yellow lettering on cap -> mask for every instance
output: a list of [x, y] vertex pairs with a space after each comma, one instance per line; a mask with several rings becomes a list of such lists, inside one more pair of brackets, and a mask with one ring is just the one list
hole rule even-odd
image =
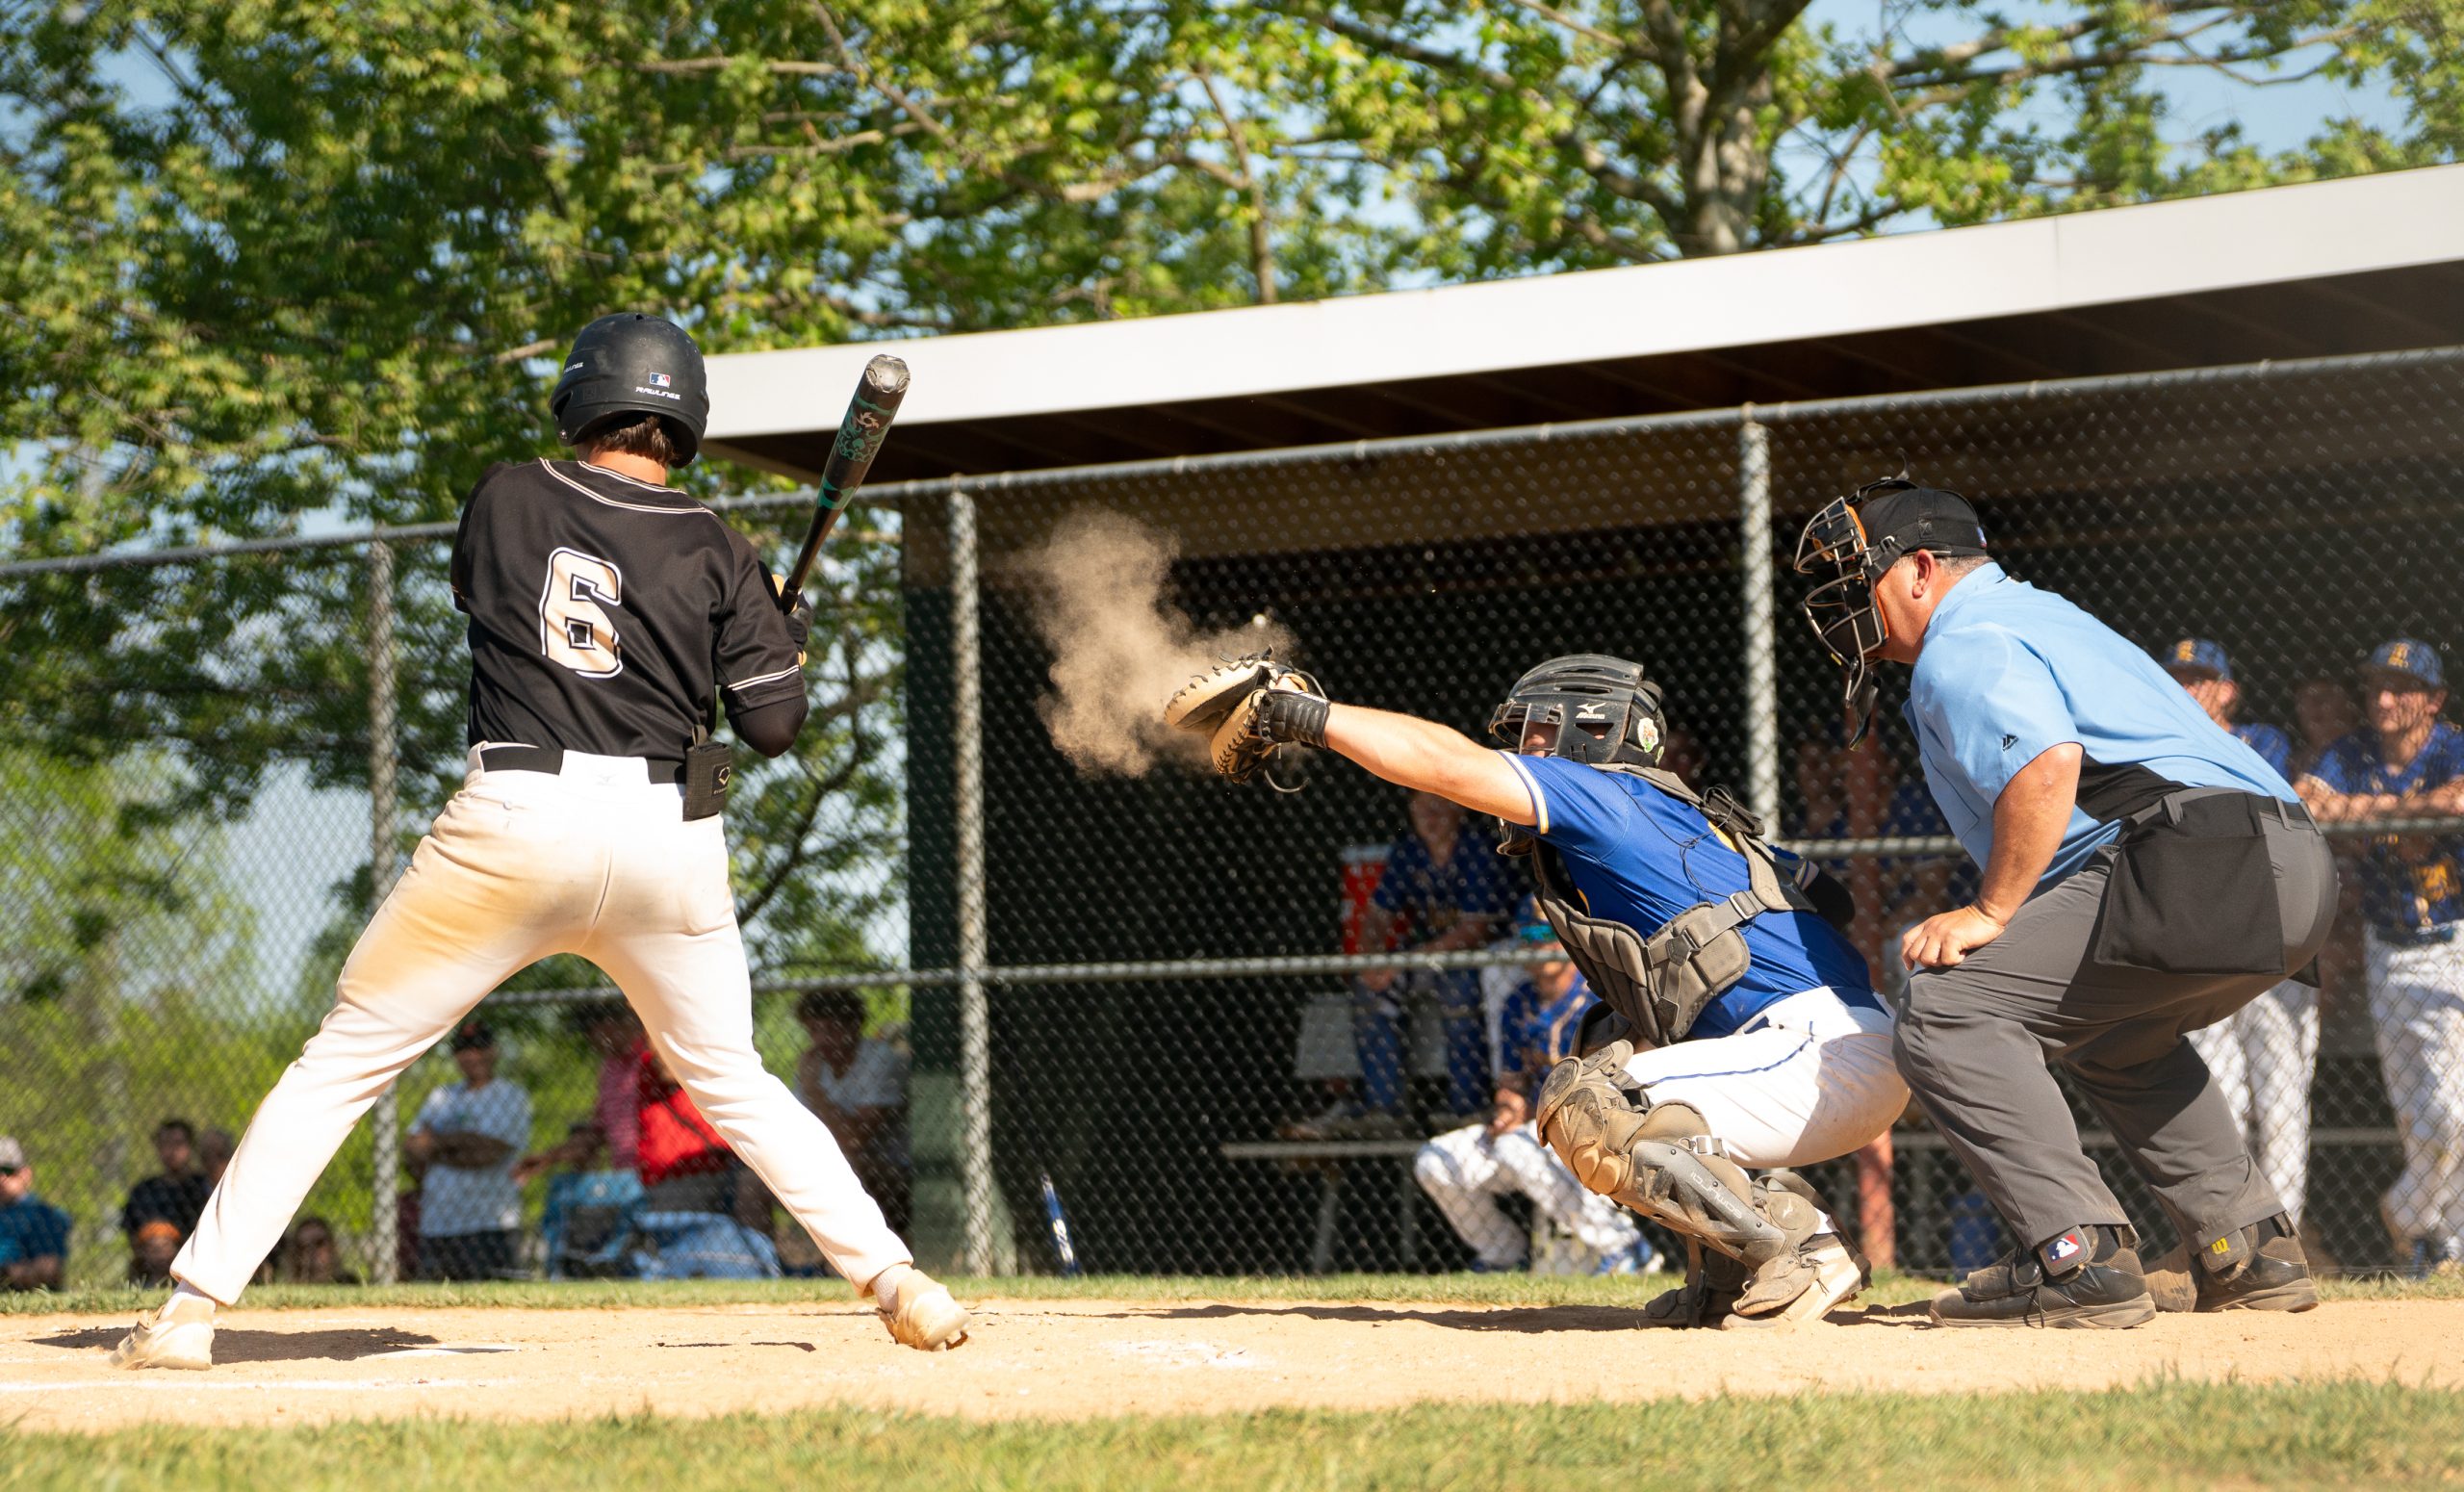
[[2406, 665], [2408, 648], [2406, 644], [2399, 643], [2390, 650], [2388, 662], [2390, 666], [2402, 667]]
[[2177, 661], [2192, 661], [2194, 655], [2194, 645], [2193, 641], [2185, 640], [2177, 645]]

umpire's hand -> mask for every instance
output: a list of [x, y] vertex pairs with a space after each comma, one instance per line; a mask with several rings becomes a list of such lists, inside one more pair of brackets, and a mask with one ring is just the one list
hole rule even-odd
[[1904, 933], [1901, 944], [1902, 962], [1911, 969], [1948, 967], [1961, 964], [1968, 953], [1989, 943], [2000, 935], [2007, 925], [1976, 906], [1970, 905], [1934, 915]]

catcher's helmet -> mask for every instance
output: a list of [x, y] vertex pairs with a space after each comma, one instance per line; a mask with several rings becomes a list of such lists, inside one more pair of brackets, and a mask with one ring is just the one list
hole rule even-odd
[[1520, 750], [1531, 725], [1556, 726], [1555, 739], [1545, 754], [1589, 764], [1658, 765], [1666, 732], [1661, 688], [1647, 678], [1641, 665], [1610, 656], [1582, 654], [1553, 657], [1523, 674], [1493, 713], [1489, 728], [1492, 737], [1510, 750]]
[[689, 335], [672, 322], [643, 313], [622, 313], [594, 320], [578, 336], [550, 399], [560, 441], [575, 445], [594, 426], [614, 416], [646, 413], [660, 416], [687, 465], [694, 457], [707, 422], [708, 398], [703, 356]]

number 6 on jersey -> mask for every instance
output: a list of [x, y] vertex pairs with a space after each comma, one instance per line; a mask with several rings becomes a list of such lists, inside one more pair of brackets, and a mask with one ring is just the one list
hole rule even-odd
[[621, 605], [622, 578], [614, 564], [568, 548], [557, 548], [551, 556], [549, 575], [540, 601], [542, 649], [545, 656], [569, 669], [589, 677], [612, 677], [623, 670], [622, 652], [614, 627], [600, 604]]

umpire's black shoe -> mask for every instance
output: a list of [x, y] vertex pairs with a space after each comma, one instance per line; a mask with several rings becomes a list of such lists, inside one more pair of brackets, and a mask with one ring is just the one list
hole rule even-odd
[[2315, 1308], [2319, 1302], [2303, 1250], [2288, 1216], [2282, 1214], [2210, 1241], [2200, 1249], [2198, 1265], [2194, 1267], [2197, 1311], [2210, 1312], [2243, 1309], [2297, 1312]]
[[2125, 1226], [2077, 1226], [2023, 1254], [2015, 1252], [1997, 1264], [1973, 1273], [1957, 1289], [1940, 1293], [1932, 1303], [1931, 1320], [1942, 1326], [2128, 1327], [2151, 1322], [2157, 1314], [2136, 1248], [2136, 1235]]

